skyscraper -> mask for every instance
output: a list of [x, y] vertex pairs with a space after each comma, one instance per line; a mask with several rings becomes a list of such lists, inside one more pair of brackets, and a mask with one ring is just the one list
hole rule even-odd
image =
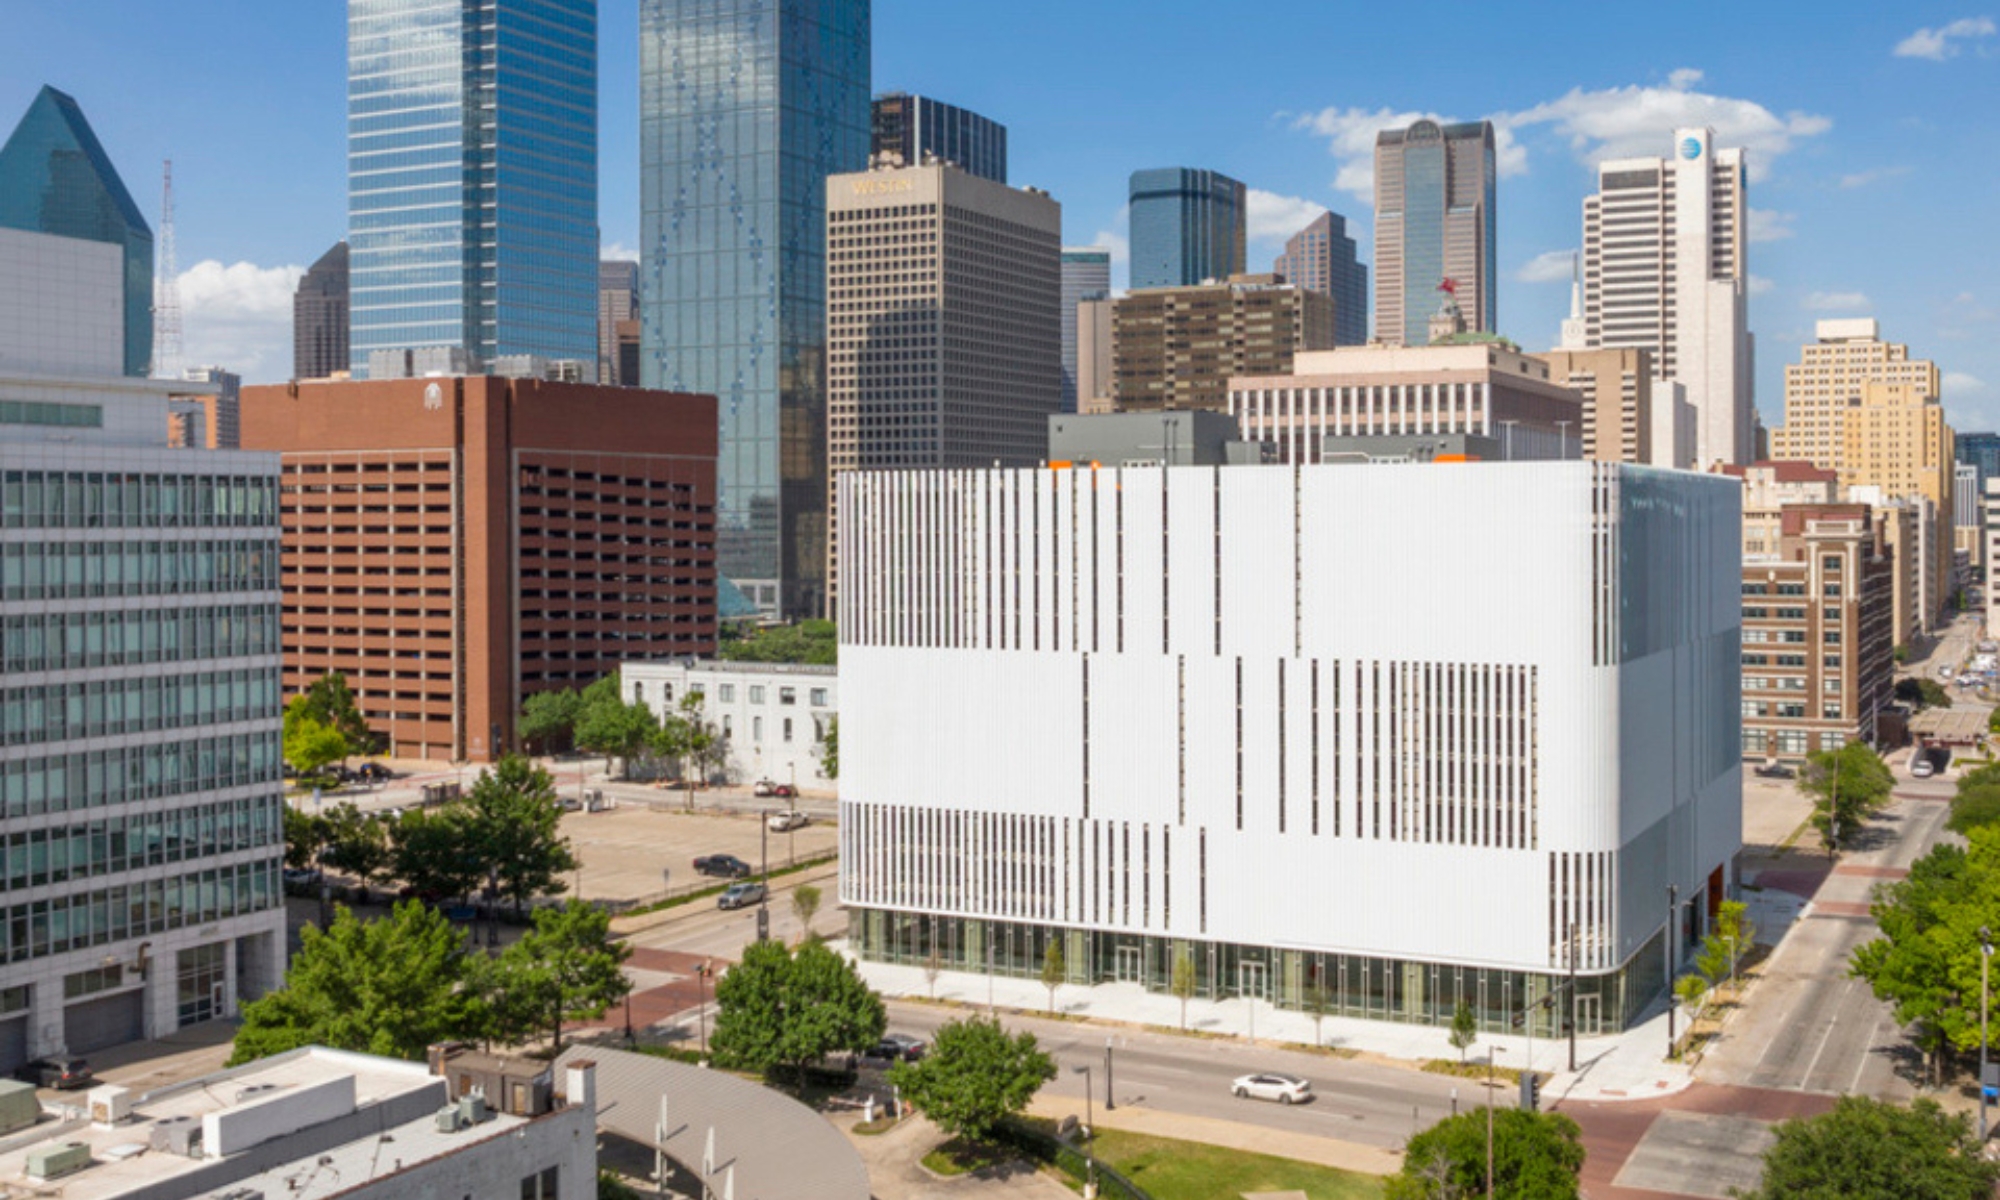
[[1436, 290], [1446, 278], [1456, 282], [1457, 301], [1470, 329], [1497, 333], [1497, 204], [1494, 130], [1488, 121], [1447, 125], [1421, 119], [1405, 129], [1380, 132], [1375, 149], [1375, 338], [1387, 344], [1423, 345], [1429, 340], [1429, 319], [1438, 308]]
[[349, 245], [341, 240], [321, 256], [301, 279], [294, 297], [294, 379], [321, 379], [349, 369]]
[[785, 616], [817, 616], [823, 608], [826, 553], [825, 180], [865, 168], [870, 146], [871, 8], [867, 0], [646, 0], [641, 9], [641, 171], [643, 290], [642, 384], [653, 389], [715, 393], [721, 403], [717, 531], [719, 570], [763, 612]]
[[1245, 273], [1247, 198], [1245, 185], [1218, 172], [1203, 169], [1167, 168], [1136, 171], [1130, 177], [1130, 285], [1131, 289], [1192, 286]]
[[1695, 465], [1742, 464], [1753, 457], [1754, 392], [1751, 336], [1748, 331], [1744, 151], [1713, 147], [1713, 130], [1692, 127], [1674, 133], [1675, 157], [1613, 160], [1599, 166], [1599, 192], [1584, 201], [1583, 299], [1588, 347], [1629, 347], [1650, 349], [1662, 377], [1682, 384], [1695, 415]]
[[597, 169], [597, 0], [349, 0], [349, 199], [352, 284], [350, 366], [363, 376], [372, 351], [441, 347], [462, 351], [474, 369], [507, 354], [590, 362], [596, 358]]
[[0, 597], [5, 602], [4, 674], [0, 680], [0, 839], [10, 848], [0, 878], [0, 938], [7, 965], [0, 986], [0, 1072], [45, 1054], [83, 1054], [237, 1014], [240, 1004], [280, 986], [285, 948], [279, 658], [277, 461], [269, 455], [169, 449], [169, 392], [186, 385], [141, 378], [150, 359], [151, 235], [78, 107], [68, 96], [44, 89], [0, 155]]
[[1907, 384], [1932, 400], [1940, 397], [1941, 373], [1934, 361], [1911, 358], [1908, 344], [1887, 343], [1879, 337], [1879, 323], [1873, 318], [1821, 320], [1815, 324], [1815, 341], [1802, 347], [1800, 362], [1785, 367], [1784, 424], [1772, 433], [1773, 455], [1779, 459], [1799, 459], [1838, 470], [1847, 423], [1861, 401], [1865, 383]]
[[935, 160], [955, 164], [967, 173], [1003, 184], [1007, 182], [1007, 130], [1004, 125], [973, 112], [927, 97], [892, 91], [874, 99], [872, 106], [872, 155], [892, 155], [883, 165], [919, 166]]
[[[1045, 192], [1011, 188], [940, 163], [832, 177], [828, 182], [828, 405], [830, 486], [841, 472], [858, 468], [1032, 466], [1046, 458], [1048, 420], [1061, 406], [1059, 293], [1061, 209]], [[837, 557], [838, 513], [830, 514], [830, 560]]]
[[1064, 248], [1061, 253], [1060, 318], [1061, 322], [1062, 412], [1078, 411], [1078, 305], [1087, 300], [1103, 299], [1110, 294], [1110, 252], [1101, 248]]
[[598, 383], [606, 385], [636, 387], [639, 381], [636, 377], [626, 378], [621, 371], [620, 326], [637, 320], [640, 316], [639, 291], [639, 264], [632, 261], [608, 260], [599, 263], [598, 320]]
[[153, 337], [154, 242], [151, 231], [81, 111], [72, 97], [45, 85], [0, 151], [0, 228], [118, 246], [122, 270], [122, 373], [129, 376], [147, 376], [151, 362]]
[[1285, 251], [1277, 260], [1273, 269], [1285, 282], [1332, 297], [1335, 302], [1335, 339], [1337, 345], [1361, 345], [1367, 342], [1367, 267], [1358, 261], [1356, 241], [1347, 234], [1345, 217], [1328, 211], [1287, 241]]

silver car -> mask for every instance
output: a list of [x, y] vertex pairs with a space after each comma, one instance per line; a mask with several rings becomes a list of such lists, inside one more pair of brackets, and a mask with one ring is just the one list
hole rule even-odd
[[1258, 1073], [1238, 1077], [1233, 1081], [1232, 1092], [1236, 1097], [1276, 1101], [1285, 1105], [1307, 1102], [1312, 1099], [1313, 1094], [1310, 1082], [1301, 1078], [1277, 1073]]

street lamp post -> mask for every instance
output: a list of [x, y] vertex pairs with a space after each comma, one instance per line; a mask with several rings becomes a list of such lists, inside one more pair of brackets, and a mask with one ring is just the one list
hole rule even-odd
[[1989, 969], [1994, 947], [1989, 927], [1982, 926], [1979, 931], [1982, 955], [1981, 987], [1980, 1100], [1979, 1134], [1982, 1145], [1989, 1134], [1988, 1111], [1988, 1023], [1989, 1001]]
[[1668, 888], [1669, 894], [1669, 907], [1664, 938], [1666, 961], [1666, 979], [1669, 1007], [1668, 1014], [1669, 1054], [1671, 1058], [1676, 1043], [1675, 1022], [1677, 1001], [1674, 992], [1674, 973], [1675, 965], [1674, 946], [1677, 932], [1678, 892], [1677, 886], [1669, 884]]
[[1569, 983], [1569, 1012], [1568, 1027], [1569, 1055], [1568, 1070], [1573, 1075], [1576, 1070], [1577, 1008], [1577, 967], [1578, 949], [1576, 924], [1572, 922], [1569, 927], [1568, 948]]
[[1115, 1107], [1113, 1073], [1113, 1044], [1111, 1035], [1107, 1035], [1105, 1042], [1106, 1104], [1107, 1111], [1113, 1111]]
[[1084, 1129], [1084, 1138], [1087, 1169], [1087, 1176], [1083, 1192], [1084, 1200], [1094, 1200], [1097, 1192], [1094, 1158], [1091, 1147], [1094, 1137], [1094, 1117], [1092, 1107], [1093, 1083], [1091, 1077], [1092, 1068], [1088, 1063], [1073, 1069], [1085, 1077], [1086, 1117]]

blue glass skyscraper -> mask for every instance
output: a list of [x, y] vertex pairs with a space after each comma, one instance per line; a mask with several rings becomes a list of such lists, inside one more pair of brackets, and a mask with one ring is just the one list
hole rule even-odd
[[73, 97], [45, 85], [0, 151], [0, 227], [114, 245], [123, 250], [124, 374], [144, 377], [150, 370], [153, 340], [154, 238], [146, 222]]
[[1444, 125], [1421, 119], [1407, 128], [1378, 133], [1375, 155], [1375, 338], [1389, 345], [1423, 345], [1429, 341], [1429, 320], [1440, 308], [1439, 289], [1451, 279], [1457, 304], [1470, 329], [1497, 333], [1497, 183], [1495, 135], [1490, 121]]
[[1130, 251], [1129, 286], [1133, 289], [1190, 286], [1243, 273], [1246, 261], [1247, 203], [1245, 185], [1218, 172], [1198, 169], [1171, 168], [1135, 171], [1130, 178]]
[[597, 0], [349, 0], [350, 360], [359, 375], [375, 350], [455, 346], [485, 365], [506, 354], [595, 362], [597, 351]]
[[766, 614], [817, 617], [823, 608], [826, 543], [826, 178], [864, 170], [870, 150], [871, 12], [869, 0], [641, 0], [642, 385], [716, 394], [720, 402], [717, 535], [719, 571]]

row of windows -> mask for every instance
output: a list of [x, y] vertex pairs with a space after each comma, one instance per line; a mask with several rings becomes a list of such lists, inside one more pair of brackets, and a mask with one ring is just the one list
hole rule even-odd
[[22, 745], [258, 719], [276, 714], [282, 704], [276, 668], [265, 670], [214, 671], [175, 677], [151, 677], [53, 685], [37, 685], [0, 691], [0, 744]]
[[216, 921], [241, 914], [270, 910], [280, 904], [279, 857], [209, 870], [168, 879], [137, 882], [91, 892], [8, 906], [0, 930], [0, 949], [7, 961], [19, 962]]
[[15, 818], [53, 812], [68, 812], [158, 798], [215, 792], [238, 787], [278, 785], [281, 779], [281, 747], [276, 729], [268, 732], [185, 739], [151, 744], [135, 744], [63, 755], [17, 759], [0, 763], [0, 815]]
[[184, 542], [17, 542], [0, 545], [0, 600], [28, 600], [108, 596], [170, 595], [275, 591], [279, 584], [279, 544], [275, 537], [268, 540]]
[[0, 400], [0, 424], [76, 428], [101, 428], [103, 424], [103, 409], [101, 405], [68, 404], [47, 402]]
[[210, 476], [104, 472], [56, 472], [8, 470], [0, 478], [0, 523], [9, 528], [247, 527], [274, 525], [277, 513], [276, 478], [257, 476]]
[[[816, 708], [830, 708], [830, 688], [808, 688], [809, 705]], [[778, 705], [789, 706], [797, 704], [799, 689], [791, 686], [776, 687]], [[766, 685], [747, 685], [748, 703], [762, 706], [767, 703], [768, 690]], [[737, 698], [737, 685], [730, 683], [717, 684], [718, 701], [722, 703], [734, 703]], [[675, 702], [675, 690], [672, 682], [662, 682], [660, 698], [669, 703]], [[634, 701], [643, 703], [645, 698], [645, 683], [634, 682]], [[704, 690], [701, 685], [692, 685], [687, 690], [688, 695], [701, 696]]]
[[78, 612], [38, 612], [0, 618], [0, 669], [9, 673], [257, 656], [280, 652], [277, 604], [191, 608]]
[[42, 886], [276, 845], [282, 841], [281, 800], [274, 794], [254, 798], [196, 805], [163, 811], [119, 816], [51, 828], [15, 831], [0, 840], [0, 890]]

